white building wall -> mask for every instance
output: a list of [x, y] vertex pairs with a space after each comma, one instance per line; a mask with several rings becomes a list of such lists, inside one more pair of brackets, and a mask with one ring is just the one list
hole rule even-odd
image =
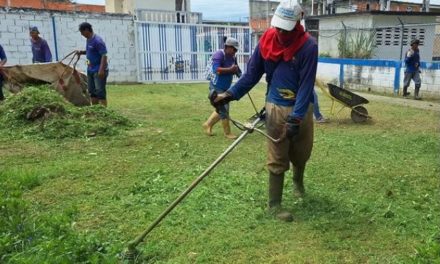
[[171, 11], [175, 11], [176, 9], [175, 0], [133, 0], [135, 9], [147, 9], [158, 10]]
[[[335, 58], [340, 56], [338, 49], [338, 39], [343, 37], [344, 27], [343, 22], [347, 30], [347, 42], [350, 38], [350, 36], [354, 36], [363, 32], [367, 34], [375, 31], [368, 31], [373, 29], [390, 28], [387, 30], [383, 29], [383, 34], [391, 37], [391, 44], [387, 45], [383, 44], [379, 45], [374, 49], [372, 59], [390, 59], [395, 60], [401, 58], [401, 51], [403, 60], [405, 52], [409, 49], [409, 43], [405, 43], [401, 49], [401, 41], [400, 36], [401, 26], [400, 22], [397, 18], [398, 16], [383, 15], [360, 14], [358, 15], [353, 15], [329, 17], [321, 17], [319, 23], [319, 50], [320, 54], [327, 54]], [[409, 31], [409, 40], [413, 37], [419, 37], [423, 36], [423, 45], [419, 46], [422, 61], [431, 61], [433, 56], [433, 50], [435, 38], [435, 16], [415, 16], [399, 16]], [[420, 34], [421, 30], [425, 33]]]
[[[134, 14], [135, 9], [147, 9], [151, 10], [172, 11], [176, 11], [176, 7], [175, 0], [105, 0], [105, 6], [106, 12], [115, 13], [119, 13]], [[191, 7], [190, 9], [191, 4], [190, 0], [183, 0], [182, 9], [184, 9], [180, 11], [184, 11], [191, 12]]]
[[[108, 80], [112, 82], [133, 82], [137, 81], [136, 74], [137, 70], [135, 61], [136, 59], [134, 32], [132, 17], [127, 15], [92, 14], [90, 13], [76, 13], [33, 11], [10, 12], [0, 11], [0, 43], [3, 47], [8, 58], [7, 65], [22, 64], [28, 64], [32, 63], [32, 56], [29, 32], [29, 27], [34, 25], [38, 27], [41, 35], [49, 44], [53, 57], [54, 62], [56, 60], [55, 43], [55, 34], [58, 51], [58, 59], [61, 59], [73, 50], [85, 50], [86, 40], [81, 35], [78, 30], [78, 25], [85, 21], [91, 23], [96, 34], [100, 35], [104, 40], [108, 49], [109, 69], [110, 72]], [[81, 59], [77, 65], [78, 70], [86, 71], [85, 55]]]
[[339, 57], [338, 44], [338, 39], [342, 37], [342, 33], [344, 29], [343, 22], [347, 28], [347, 36], [358, 31], [352, 29], [363, 28], [372, 28], [372, 20], [370, 15], [361, 14], [352, 20], [350, 16], [344, 17], [331, 17], [321, 18], [319, 24], [319, 54], [328, 54], [333, 58]]
[[[412, 37], [423, 39], [423, 45], [419, 45], [420, 55], [422, 61], [431, 61], [433, 56], [433, 50], [435, 35], [435, 26], [436, 18], [433, 16], [399, 16], [408, 31], [405, 35], [407, 34], [410, 40]], [[390, 31], [389, 33], [396, 42], [389, 45], [381, 45], [376, 48], [374, 54], [373, 59], [404, 59], [406, 51], [410, 48], [409, 40], [404, 40], [405, 44], [402, 49], [402, 58], [401, 55], [401, 34], [400, 36], [401, 26], [400, 22], [397, 18], [397, 16], [377, 15], [373, 17], [373, 22], [376, 28], [390, 27]], [[424, 34], [420, 34], [420, 29], [424, 30]], [[416, 25], [409, 26], [414, 23]], [[425, 25], [430, 24], [432, 25]]]

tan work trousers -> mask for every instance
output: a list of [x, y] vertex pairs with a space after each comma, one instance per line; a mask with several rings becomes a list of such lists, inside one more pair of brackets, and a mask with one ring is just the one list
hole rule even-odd
[[293, 140], [284, 137], [285, 129], [284, 127], [288, 116], [292, 111], [292, 107], [279, 106], [272, 103], [266, 103], [266, 125], [267, 133], [272, 137], [276, 139], [283, 137], [281, 141], [277, 143], [268, 140], [268, 162], [267, 160], [268, 169], [271, 173], [278, 174], [284, 173], [285, 171], [289, 170], [289, 161], [295, 166], [305, 166], [306, 162], [310, 158], [313, 145], [314, 130], [313, 123], [313, 104], [309, 105], [308, 110], [303, 120], [300, 125], [299, 135]]

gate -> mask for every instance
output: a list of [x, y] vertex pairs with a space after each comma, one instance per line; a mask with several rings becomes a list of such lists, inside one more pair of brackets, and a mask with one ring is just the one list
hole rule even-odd
[[240, 42], [240, 48], [237, 53], [237, 60], [242, 72], [246, 70], [246, 65], [251, 53], [251, 35], [249, 27], [219, 25], [197, 24], [167, 23], [135, 21], [138, 77], [138, 81], [143, 82], [154, 82], [159, 81], [163, 82], [190, 81], [204, 81], [203, 74], [208, 60], [214, 51], [223, 48], [223, 37], [234, 37]]

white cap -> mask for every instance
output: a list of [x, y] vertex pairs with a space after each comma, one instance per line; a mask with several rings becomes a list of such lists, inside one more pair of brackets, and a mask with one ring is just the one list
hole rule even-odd
[[239, 44], [237, 39], [230, 37], [228, 37], [225, 42], [226, 47], [227, 46], [231, 46], [238, 50], [239, 48]]
[[283, 0], [278, 6], [273, 17], [270, 24], [274, 27], [280, 28], [287, 31], [292, 31], [298, 21], [301, 20], [303, 11], [302, 7], [298, 4], [297, 0]]

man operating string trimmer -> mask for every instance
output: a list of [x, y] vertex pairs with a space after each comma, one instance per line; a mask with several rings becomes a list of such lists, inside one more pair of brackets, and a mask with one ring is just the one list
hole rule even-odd
[[226, 92], [218, 94], [214, 93], [210, 98], [215, 107], [219, 107], [233, 100], [238, 100], [251, 90], [259, 81], [263, 74], [266, 73], [267, 88], [266, 105], [266, 123], [267, 133], [273, 138], [284, 138], [279, 142], [268, 141], [269, 198], [268, 203], [269, 210], [282, 221], [293, 221], [292, 213], [281, 209], [284, 175], [289, 168], [289, 162], [293, 163], [294, 171], [293, 177], [294, 193], [298, 196], [302, 196], [305, 192], [303, 181], [304, 172], [306, 163], [310, 156], [313, 144], [313, 91], [317, 68], [318, 48], [315, 39], [305, 32], [300, 22], [303, 17], [303, 10], [296, 0], [283, 0], [277, 8], [271, 22], [272, 27], [264, 33], [249, 62], [246, 73], [230, 88]]

